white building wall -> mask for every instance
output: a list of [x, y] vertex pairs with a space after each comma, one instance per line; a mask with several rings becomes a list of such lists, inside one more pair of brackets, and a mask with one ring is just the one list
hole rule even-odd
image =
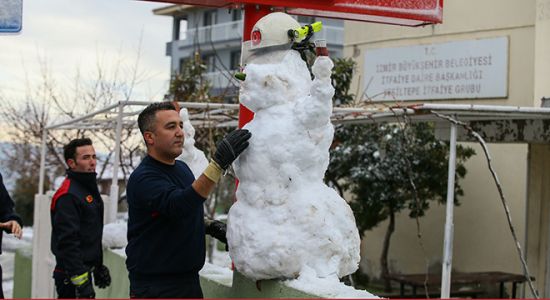
[[[443, 24], [414, 28], [353, 22], [346, 22], [344, 56], [354, 58], [358, 64], [356, 75], [363, 74], [364, 54], [367, 49], [443, 43], [451, 41], [472, 40], [499, 37], [509, 37], [508, 80], [508, 97], [496, 99], [449, 99], [418, 102], [487, 104], [495, 105], [539, 106], [540, 102], [534, 94], [535, 68], [535, 43], [536, 0], [445, 0]], [[466, 195], [460, 199], [462, 205], [455, 208], [455, 221], [453, 269], [460, 271], [501, 271], [522, 273], [521, 265], [505, 217], [504, 211], [481, 149], [477, 144], [463, 143], [476, 149], [477, 155], [469, 160], [466, 165], [468, 172], [465, 179], [460, 182]], [[392, 238], [389, 259], [393, 272], [410, 273], [426, 272], [426, 262], [433, 272], [439, 272], [443, 249], [443, 234], [445, 219], [445, 208], [435, 204], [421, 220], [423, 241], [427, 254], [423, 254], [416, 237], [416, 223], [404, 212], [397, 220], [396, 231]], [[521, 244], [525, 247], [525, 233], [533, 228], [527, 228], [528, 162], [529, 147], [525, 144], [491, 144], [489, 148], [493, 157], [493, 163], [503, 184], [505, 195], [509, 203], [513, 222]], [[379, 275], [379, 261], [387, 222], [366, 233], [363, 243], [361, 268], [374, 278]], [[351, 91], [363, 91], [365, 87], [360, 77], [355, 75]], [[544, 286], [544, 278], [539, 278], [540, 272], [534, 270], [539, 290]], [[549, 59], [544, 61], [550, 64], [550, 54], [546, 54]], [[550, 88], [546, 79], [545, 88]], [[550, 72], [547, 66], [544, 72]]]

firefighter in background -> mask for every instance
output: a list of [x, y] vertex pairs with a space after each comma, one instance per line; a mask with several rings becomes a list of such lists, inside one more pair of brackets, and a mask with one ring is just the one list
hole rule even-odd
[[103, 265], [102, 239], [104, 206], [96, 182], [96, 154], [91, 140], [87, 138], [81, 138], [70, 141], [64, 148], [64, 157], [68, 166], [67, 175], [61, 186], [54, 195], [51, 205], [51, 214], [52, 230], [51, 249], [56, 258], [56, 266], [53, 273], [56, 289], [59, 298], [95, 298], [95, 293], [92, 283], [92, 273], [96, 286], [104, 288], [110, 285], [111, 280], [108, 268]]

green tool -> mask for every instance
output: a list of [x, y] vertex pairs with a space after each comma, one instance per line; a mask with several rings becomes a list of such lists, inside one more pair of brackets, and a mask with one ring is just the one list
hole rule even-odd
[[242, 72], [238, 72], [234, 74], [234, 77], [239, 80], [242, 81], [244, 81], [246, 78], [246, 74]]

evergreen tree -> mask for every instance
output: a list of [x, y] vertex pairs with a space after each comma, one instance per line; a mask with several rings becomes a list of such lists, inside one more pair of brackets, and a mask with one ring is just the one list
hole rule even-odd
[[207, 69], [207, 66], [201, 60], [199, 52], [196, 52], [193, 57], [185, 59], [179, 73], [174, 73], [171, 78], [168, 94], [164, 97], [173, 101], [188, 102], [218, 102], [217, 99], [210, 96], [211, 83], [207, 80], [203, 78], [203, 75]]
[[[361, 236], [367, 231], [389, 218], [380, 261], [386, 290], [390, 290], [388, 258], [391, 237], [395, 229], [395, 217], [405, 209], [411, 218], [423, 217], [432, 202], [444, 204], [446, 199], [449, 143], [435, 139], [433, 124], [427, 123], [411, 124], [407, 122], [398, 123], [396, 118], [396, 123], [348, 125], [336, 125], [334, 144], [331, 150], [331, 161], [325, 178], [341, 192], [348, 191], [352, 194], [351, 204]], [[353, 69], [354, 63], [336, 60], [334, 80], [340, 78], [348, 86], [338, 89], [334, 100], [341, 103], [349, 103], [354, 96], [349, 94], [349, 84], [348, 75], [344, 76], [338, 73], [348, 74]], [[464, 194], [458, 180], [467, 174], [463, 163], [474, 154], [473, 149], [458, 145], [454, 204], [459, 205], [458, 197]]]

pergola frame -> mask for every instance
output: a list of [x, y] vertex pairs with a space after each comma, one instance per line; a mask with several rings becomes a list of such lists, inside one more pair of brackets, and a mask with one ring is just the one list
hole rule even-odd
[[[435, 122], [436, 127], [446, 127], [450, 125], [449, 139], [450, 143], [449, 168], [447, 184], [446, 215], [442, 271], [442, 297], [450, 294], [450, 277], [452, 266], [454, 199], [455, 172], [456, 160], [457, 125], [441, 118], [437, 114], [449, 116], [457, 120], [468, 123], [512, 121], [541, 121], [542, 127], [549, 127], [550, 121], [550, 108], [485, 105], [451, 104], [433, 104], [429, 103], [404, 106], [386, 106], [355, 108], [351, 107], [338, 107], [333, 109], [332, 122], [336, 124], [343, 123], [362, 124], [366, 123], [393, 122], [406, 120], [412, 122]], [[118, 196], [118, 170], [122, 128], [137, 128], [137, 115], [152, 102], [122, 101], [88, 114], [68, 121], [48, 126], [44, 129], [42, 139], [40, 171], [39, 176], [39, 195], [44, 195], [44, 188], [46, 141], [50, 130], [90, 129], [115, 129], [115, 152], [113, 165], [109, 213], [106, 220], [108, 224], [116, 219]], [[181, 107], [199, 110], [199, 113], [190, 112], [191, 123], [195, 126], [226, 127], [238, 127], [237, 116], [240, 104], [208, 103], [180, 102]], [[543, 134], [538, 142], [550, 142]], [[525, 140], [515, 140], [515, 142], [529, 142]]]

